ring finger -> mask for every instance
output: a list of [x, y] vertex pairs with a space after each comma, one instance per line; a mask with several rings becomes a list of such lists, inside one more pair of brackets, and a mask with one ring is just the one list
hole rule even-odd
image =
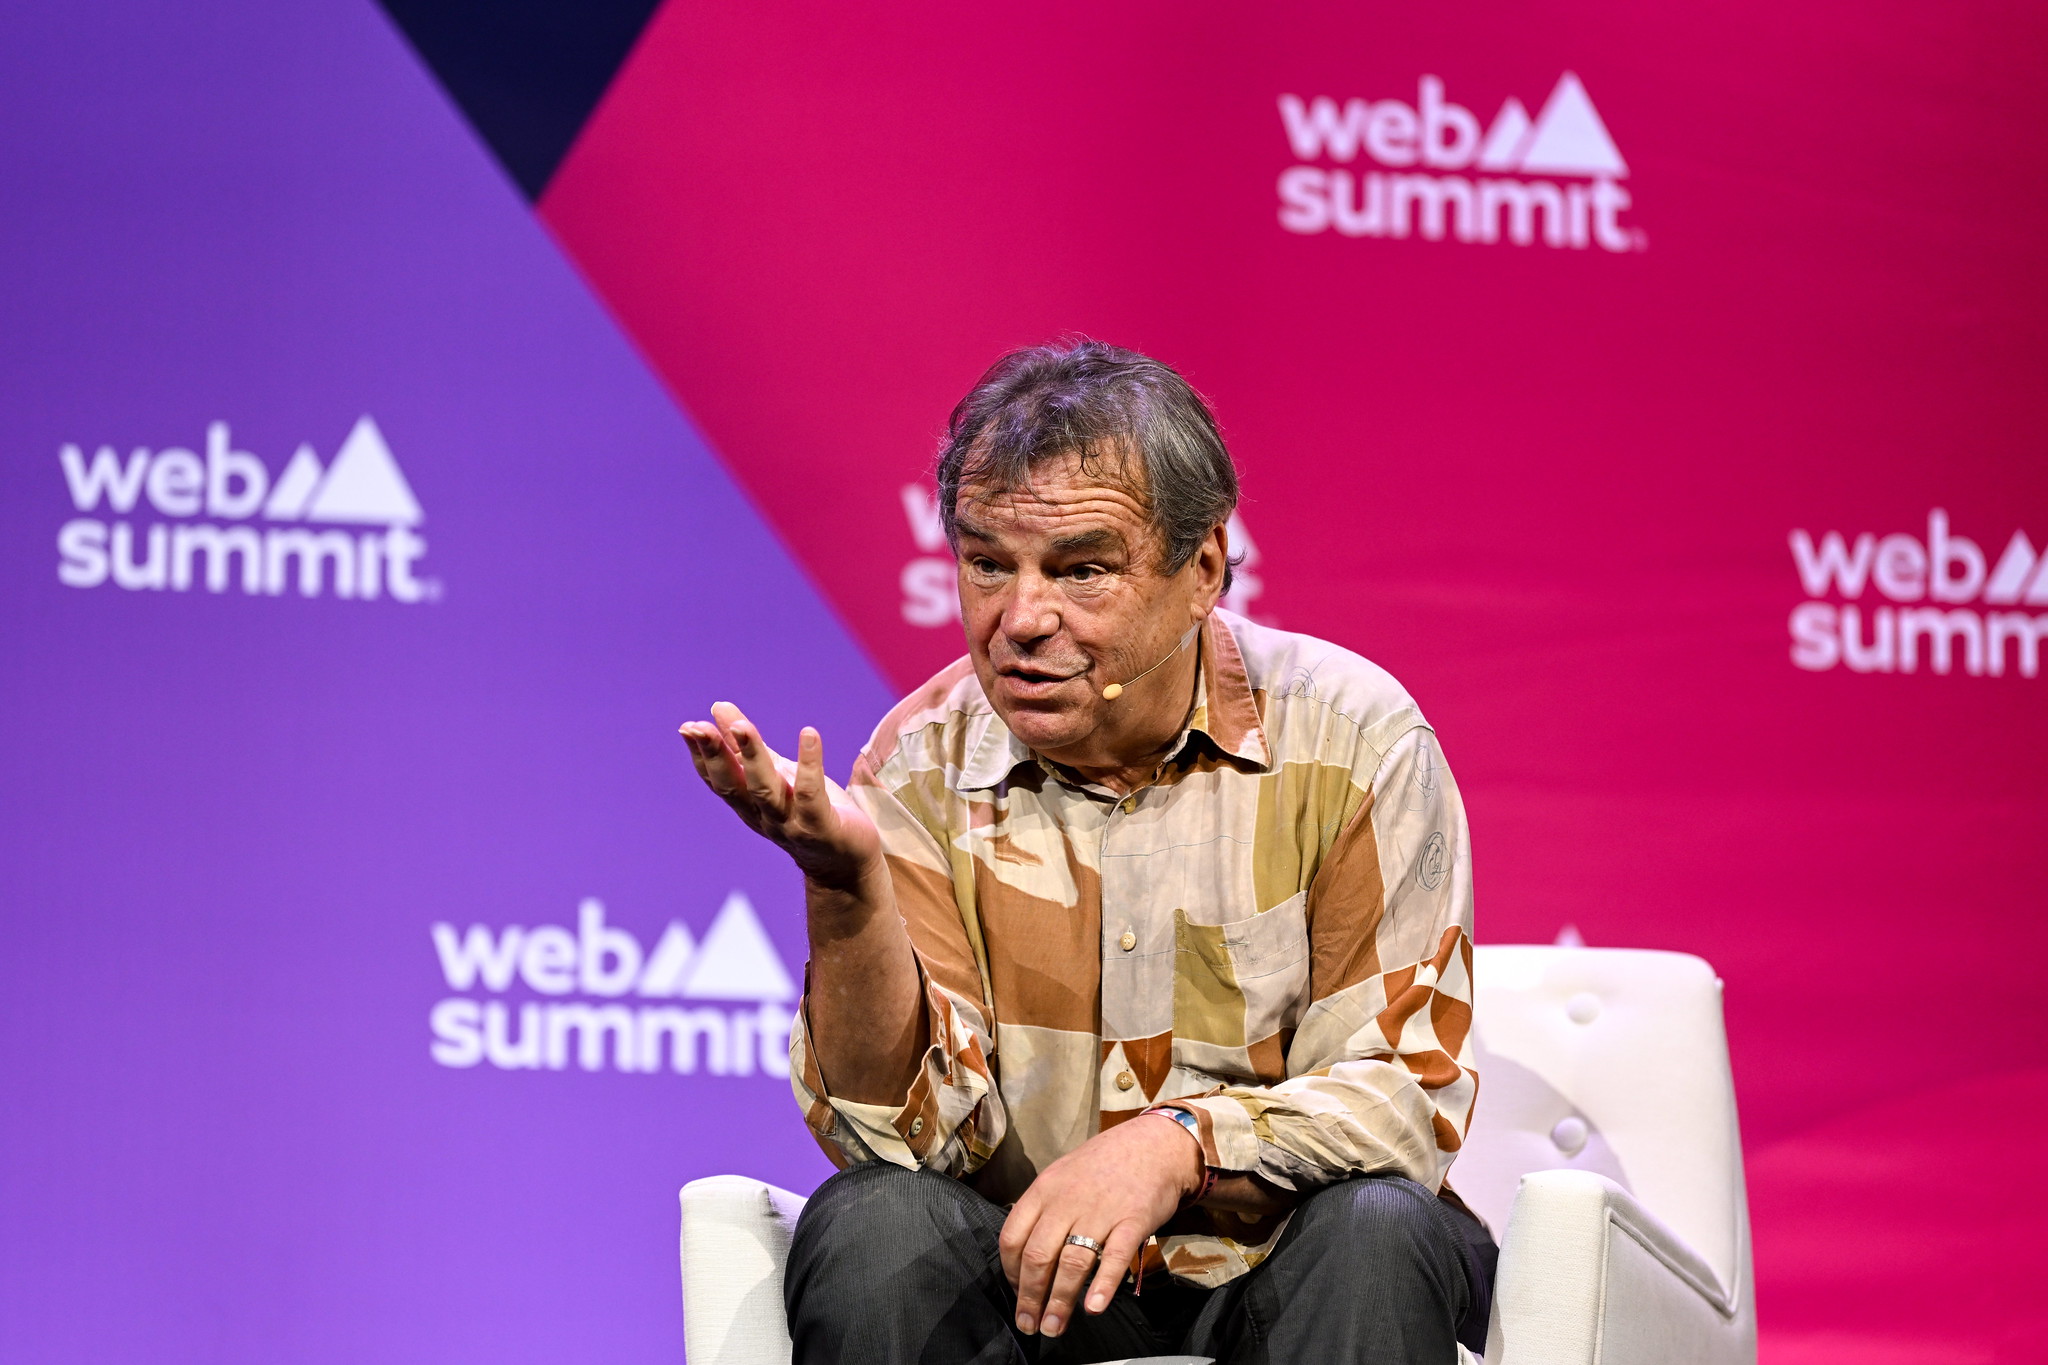
[[727, 737], [716, 724], [694, 723], [688, 736], [692, 745], [693, 757], [700, 759], [707, 784], [719, 795], [729, 800], [745, 792], [744, 776], [741, 758]]
[[[1057, 1262], [1057, 1269], [1047, 1297], [1040, 1330], [1044, 1335], [1057, 1337], [1071, 1321], [1083, 1288], [1092, 1276], [1100, 1257], [1098, 1249], [1069, 1241], [1062, 1249]], [[1102, 1239], [1094, 1237], [1093, 1242], [1100, 1243]]]
[[759, 829], [759, 815], [756, 802], [735, 775], [736, 761], [715, 726], [692, 725], [682, 731], [689, 746], [694, 766], [707, 787], [730, 806], [752, 827]]

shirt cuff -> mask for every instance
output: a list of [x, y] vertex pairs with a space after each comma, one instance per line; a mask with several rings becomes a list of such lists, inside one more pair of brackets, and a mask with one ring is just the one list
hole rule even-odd
[[[1004, 1126], [979, 1037], [949, 997], [926, 982], [926, 997], [933, 1037], [901, 1102], [877, 1104], [857, 1102], [829, 1095], [809, 1042], [808, 993], [800, 1003], [792, 1038], [792, 1087], [814, 1133], [837, 1148], [850, 1163], [878, 1159], [912, 1169], [927, 1167], [945, 1174], [964, 1175], [977, 1168], [1001, 1141]], [[985, 1102], [995, 1108], [994, 1114], [980, 1114]]]
[[900, 1133], [909, 1104], [894, 1106], [833, 1099], [828, 1102], [841, 1121], [874, 1157], [907, 1168], [916, 1168], [920, 1162]]
[[1243, 1104], [1227, 1095], [1198, 1099], [1182, 1099], [1164, 1103], [1156, 1107], [1179, 1109], [1194, 1115], [1200, 1128], [1198, 1135], [1207, 1165], [1222, 1171], [1240, 1173], [1256, 1170], [1260, 1164], [1260, 1141], [1251, 1115]]

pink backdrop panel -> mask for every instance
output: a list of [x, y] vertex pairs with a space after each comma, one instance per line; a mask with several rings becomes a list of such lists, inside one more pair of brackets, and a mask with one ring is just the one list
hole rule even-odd
[[[960, 651], [921, 481], [947, 408], [1006, 347], [1078, 330], [1160, 354], [1212, 395], [1246, 474], [1252, 613], [1357, 648], [1404, 678], [1441, 731], [1475, 814], [1482, 939], [1547, 941], [1571, 923], [1591, 942], [1696, 951], [1722, 970], [1756, 1190], [1764, 1318], [1775, 1359], [1948, 1349], [1958, 1329], [1989, 1360], [2022, 1320], [2009, 1301], [2047, 1267], [2039, 1250], [1992, 1235], [2008, 1199], [2042, 1197], [2006, 1151], [2048, 1057], [2048, 1008], [2034, 985], [2048, 872], [2041, 629], [2048, 624], [2048, 477], [2042, 459], [2044, 133], [2034, 105], [2048, 16], [1996, 5], [1460, 5], [1423, 12], [1352, 6], [784, 7], [766, 14], [676, 2], [663, 8], [546, 196], [543, 216], [852, 629], [905, 688]], [[1948, 1296], [1837, 1294], [1813, 1261], [1870, 1229], [1854, 1256], [1909, 1256], [1919, 1219], [1956, 1230], [1955, 1267], [1994, 1302], [1962, 1323]]]

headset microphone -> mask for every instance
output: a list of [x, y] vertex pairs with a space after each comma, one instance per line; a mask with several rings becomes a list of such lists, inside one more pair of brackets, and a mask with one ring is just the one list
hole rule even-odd
[[1171, 660], [1195, 638], [1204, 622], [1198, 621], [1186, 631], [1172, 650], [1152, 665], [1124, 683], [1111, 683], [1102, 688], [1101, 695], [1105, 701], [1116, 701], [1128, 686], [1136, 683]]

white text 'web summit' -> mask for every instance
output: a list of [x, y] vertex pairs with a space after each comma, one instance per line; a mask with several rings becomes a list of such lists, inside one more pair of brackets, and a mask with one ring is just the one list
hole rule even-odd
[[1288, 231], [1309, 236], [1330, 231], [1349, 237], [1427, 240], [1626, 252], [1644, 248], [1643, 234], [1620, 220], [1633, 201], [1622, 183], [1630, 170], [1579, 78], [1567, 70], [1533, 119], [1520, 99], [1509, 97], [1486, 127], [1470, 109], [1447, 100], [1444, 82], [1433, 74], [1420, 77], [1417, 102], [1280, 94], [1278, 108], [1287, 144], [1297, 162], [1278, 176], [1279, 224]]
[[433, 945], [450, 995], [429, 1010], [430, 1056], [443, 1067], [468, 1068], [484, 1064], [510, 1071], [612, 1070], [623, 1073], [785, 1078], [796, 987], [745, 893], [736, 890], [726, 897], [700, 942], [681, 921], [671, 921], [650, 951], [630, 931], [609, 923], [600, 900], [582, 900], [574, 929], [556, 925], [457, 928], [445, 922], [431, 926]]
[[425, 515], [374, 420], [365, 414], [353, 426], [326, 467], [310, 444], [301, 444], [276, 478], [256, 455], [236, 448], [226, 421], [207, 426], [203, 454], [187, 447], [135, 447], [124, 457], [113, 445], [100, 445], [89, 458], [81, 444], [63, 444], [58, 459], [75, 515], [57, 533], [59, 582], [86, 590], [109, 584], [131, 591], [226, 593], [234, 588], [246, 595], [320, 597], [417, 603], [439, 597], [440, 583], [419, 573], [428, 543], [418, 531]]
[[2040, 677], [2048, 613], [2048, 554], [2038, 550], [2023, 529], [2015, 529], [1994, 557], [1974, 538], [1956, 533], [1944, 508], [1928, 513], [1925, 539], [1906, 532], [1845, 536], [1833, 529], [1816, 538], [1803, 528], [1791, 531], [1788, 543], [1805, 598], [1790, 614], [1791, 662], [1801, 669], [1822, 673], [1839, 667], [1853, 673]]

